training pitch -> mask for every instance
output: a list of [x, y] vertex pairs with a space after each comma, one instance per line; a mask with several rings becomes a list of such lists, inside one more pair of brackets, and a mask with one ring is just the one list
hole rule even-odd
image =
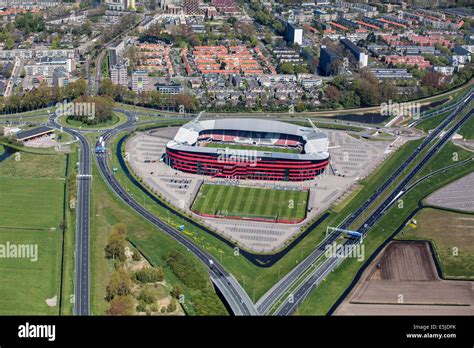
[[192, 209], [195, 213], [206, 216], [226, 218], [241, 219], [295, 223], [301, 221], [305, 218], [308, 199], [308, 191], [304, 190], [260, 188], [210, 184], [203, 184], [194, 201]]

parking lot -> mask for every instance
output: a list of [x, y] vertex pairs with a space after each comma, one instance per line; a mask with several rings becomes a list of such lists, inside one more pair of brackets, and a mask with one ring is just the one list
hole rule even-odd
[[445, 208], [465, 211], [470, 212], [474, 212], [474, 173], [471, 173], [453, 182], [431, 194], [427, 199], [428, 204]]
[[[272, 182], [249, 180], [227, 180], [225, 184], [248, 185], [258, 187], [284, 187], [307, 188], [311, 190], [308, 206], [307, 218], [303, 222], [294, 225], [251, 221], [233, 220], [222, 218], [205, 218], [195, 214], [205, 224], [246, 249], [258, 252], [270, 252], [284, 247], [288, 240], [299, 233], [303, 225], [309, 220], [317, 217], [333, 204], [337, 204], [354, 186], [357, 180], [369, 174], [389, 153], [389, 143], [381, 141], [369, 141], [354, 138], [343, 131], [325, 130], [329, 135], [331, 162], [337, 174], [328, 169], [325, 174], [318, 177], [313, 180], [301, 182]], [[165, 151], [166, 143], [175, 136], [178, 128], [174, 127], [167, 127], [137, 134], [127, 141], [126, 148], [131, 168], [155, 193], [163, 195], [164, 199], [185, 212], [192, 213], [189, 209], [202, 183], [207, 182], [215, 183], [223, 180], [176, 171], [160, 160]]]

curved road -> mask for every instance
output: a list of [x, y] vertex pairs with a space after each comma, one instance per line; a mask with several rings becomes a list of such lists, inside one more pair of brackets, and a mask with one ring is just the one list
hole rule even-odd
[[[177, 230], [169, 226], [165, 222], [149, 212], [138, 203], [123, 189], [109, 169], [106, 155], [97, 153], [95, 158], [103, 178], [113, 191], [129, 206], [158, 228], [172, 237], [191, 252], [207, 266], [212, 281], [226, 299], [230, 307], [235, 315], [257, 315], [258, 312], [247, 294], [237, 281], [210, 255], [202, 250]], [[61, 126], [57, 121], [57, 117], [51, 116], [48, 123], [55, 128], [61, 129], [76, 137], [80, 143], [80, 168], [78, 178], [78, 201], [77, 212], [75, 269], [75, 302], [74, 311], [76, 315], [88, 315], [90, 311], [90, 253], [89, 249], [90, 239], [90, 230], [89, 226], [90, 216], [90, 182], [91, 178], [90, 163], [90, 146], [86, 138], [77, 130]], [[126, 112], [127, 122], [113, 129], [106, 129], [102, 139], [106, 142], [119, 131], [133, 128], [135, 119], [134, 115], [130, 112]], [[142, 122], [146, 124], [151, 122]]]
[[[258, 302], [258, 310], [238, 282], [209, 254], [200, 249], [178, 231], [168, 225], [162, 220], [150, 213], [134, 200], [120, 185], [110, 170], [107, 164], [107, 156], [102, 154], [96, 154], [96, 161], [103, 177], [107, 183], [112, 189], [123, 201], [158, 228], [168, 234], [185, 247], [208, 267], [211, 279], [224, 296], [236, 315], [255, 315], [266, 312], [300, 275], [310, 267], [313, 263], [325, 250], [319, 247], [281, 280]], [[52, 116], [49, 121], [54, 128], [61, 128], [78, 139], [81, 145], [80, 168], [78, 179], [78, 199], [76, 245], [76, 281], [75, 314], [80, 315], [89, 315], [89, 299], [90, 293], [89, 274], [89, 230], [90, 208], [90, 146], [86, 138], [77, 130], [63, 127], [57, 123], [56, 119]], [[433, 139], [452, 121], [459, 111], [459, 105], [455, 110], [434, 132], [433, 131], [401, 167], [374, 194], [371, 198], [344, 222], [341, 228], [346, 228], [367, 209], [370, 204], [380, 195]], [[296, 307], [307, 295], [318, 279], [323, 277], [338, 264], [338, 260], [329, 259], [324, 265], [307, 279], [294, 295], [294, 301], [288, 302], [278, 310], [278, 315], [287, 315], [292, 313]], [[121, 130], [133, 128], [135, 117], [132, 112], [123, 110], [128, 119], [126, 123], [114, 129], [104, 130], [103, 139], [107, 142], [116, 133]], [[382, 216], [386, 209], [383, 203], [361, 227], [360, 231], [364, 233]], [[432, 149], [419, 165], [415, 169], [419, 170], [434, 153]], [[436, 146], [436, 152], [440, 143], [447, 139], [455, 127], [452, 128]], [[337, 235], [332, 235], [323, 244], [330, 244], [336, 239]], [[462, 119], [466, 120], [472, 114], [472, 110]], [[409, 180], [417, 173], [409, 174]], [[384, 203], [388, 201], [394, 194], [393, 192]], [[466, 100], [459, 104], [465, 105]], [[466, 101], [471, 102], [471, 96]], [[401, 184], [407, 184], [404, 179]]]
[[[134, 199], [131, 196], [119, 183], [110, 169], [107, 164], [107, 155], [98, 153], [95, 157], [99, 169], [104, 179], [115, 193], [128, 205], [146, 219], [158, 228], [172, 237], [196, 256], [208, 268], [210, 276], [215, 285], [221, 292], [236, 315], [257, 315], [258, 313], [255, 307], [245, 291], [235, 279], [219, 264], [215, 258], [201, 249], [188, 239], [181, 233], [148, 211]], [[118, 131], [124, 130], [133, 127], [134, 116], [130, 113], [126, 113], [129, 119], [127, 123], [115, 129], [110, 130], [103, 134], [103, 141], [107, 143]]]
[[[441, 132], [467, 107], [474, 98], [471, 91], [468, 97], [464, 98], [462, 104], [454, 110], [452, 114], [443, 121], [431, 134], [427, 136], [423, 142], [410, 156], [393, 174], [360, 208], [341, 224], [340, 229], [348, 229], [352, 223], [367, 210], [371, 203], [375, 201], [386, 188], [391, 185], [418, 156], [426, 147], [433, 143], [433, 145], [422, 159], [403, 179], [397, 186], [371, 214], [357, 230], [365, 236], [368, 232], [383, 215], [392, 204], [407, 191], [407, 187], [409, 183], [413, 178], [424, 166], [451, 138], [455, 133], [474, 113], [473, 109], [470, 110], [447, 131], [441, 137]], [[343, 259], [335, 257], [331, 257], [326, 260], [317, 270], [301, 283], [290, 299], [286, 299], [282, 306], [278, 308], [277, 315], [291, 315], [312, 289], [316, 285], [330, 273]], [[296, 281], [301, 274], [317, 259], [311, 254], [305, 261], [313, 259], [309, 266], [293, 274], [291, 278]], [[323, 244], [313, 253], [321, 255], [326, 249]], [[355, 245], [360, 242], [357, 240], [349, 240], [344, 243], [346, 245]], [[271, 295], [278, 295], [278, 291]], [[283, 295], [281, 292], [277, 298]], [[436, 140], [439, 136], [440, 140]]]

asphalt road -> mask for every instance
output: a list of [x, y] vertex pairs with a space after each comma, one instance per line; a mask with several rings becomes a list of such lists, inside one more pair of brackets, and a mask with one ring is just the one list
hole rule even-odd
[[[389, 186], [396, 180], [427, 146], [434, 144], [420, 162], [412, 169], [389, 195], [365, 221], [357, 230], [365, 235], [384, 214], [387, 210], [406, 190], [407, 185], [412, 179], [424, 166], [451, 138], [464, 122], [466, 122], [474, 113], [472, 109], [456, 123], [456, 124], [443, 134], [442, 132], [454, 119], [474, 99], [471, 92], [468, 97], [464, 98], [462, 103], [429, 135], [425, 139], [411, 155], [373, 195], [354, 213], [339, 227], [346, 230], [380, 195]], [[277, 310], [276, 315], [291, 315], [304, 298], [308, 295], [312, 288], [316, 285], [344, 259], [333, 257], [326, 260], [315, 272], [300, 284], [298, 288], [290, 298], [285, 300], [284, 304]], [[343, 244], [350, 245], [354, 245], [360, 242], [356, 240], [348, 240]], [[296, 280], [305, 270], [292, 274], [291, 278]], [[273, 296], [281, 297], [284, 292], [280, 294], [276, 292]], [[324, 247], [322, 245], [318, 250]]]
[[56, 120], [57, 116], [53, 113], [49, 120], [49, 125], [58, 129], [62, 129], [78, 139], [80, 144], [79, 171], [77, 178], [77, 209], [76, 232], [75, 269], [74, 315], [88, 316], [90, 312], [90, 191], [91, 187], [90, 148], [86, 138], [79, 132], [73, 129], [62, 127]]
[[[325, 243], [320, 245], [308, 258], [304, 260], [271, 289], [258, 303], [258, 310], [240, 285], [213, 257], [196, 246], [179, 232], [146, 210], [131, 197], [119, 184], [107, 166], [107, 159], [105, 155], [97, 154], [96, 158], [98, 166], [105, 180], [121, 199], [158, 228], [169, 234], [196, 256], [208, 267], [211, 279], [224, 296], [236, 315], [256, 315], [260, 313], [265, 313], [288, 288], [325, 250], [324, 245], [330, 244], [338, 237], [336, 234], [329, 236]], [[80, 168], [78, 183], [76, 254], [75, 315], [88, 315], [90, 308], [90, 285], [89, 281], [90, 267], [89, 241], [90, 201], [90, 152], [89, 145], [85, 137], [74, 129], [62, 127], [65, 131], [77, 137], [81, 145]], [[326, 276], [338, 263], [339, 259], [328, 259], [298, 290], [293, 297], [293, 301], [287, 303], [279, 310], [278, 315], [288, 315], [292, 313], [298, 304], [309, 292], [318, 281]], [[341, 227], [348, 226], [372, 203], [409, 164], [406, 161], [388, 181], [355, 213], [351, 215]], [[425, 148], [457, 114], [458, 108], [452, 116], [426, 138], [422, 145], [417, 149], [407, 161], [411, 159], [410, 163]], [[104, 140], [108, 140], [116, 131], [129, 128], [133, 125], [135, 118], [134, 114], [130, 112], [125, 112], [128, 117], [128, 121], [115, 129], [107, 130], [104, 134]], [[379, 219], [372, 216], [361, 229], [361, 233]], [[62, 128], [52, 117], [49, 122], [53, 127]], [[450, 136], [446, 136], [442, 139], [447, 141]], [[383, 214], [384, 209], [377, 214]]]
[[75, 266], [75, 298], [74, 311], [76, 315], [89, 315], [90, 309], [90, 190], [91, 186], [90, 157], [89, 145], [86, 139], [80, 134], [76, 134], [80, 141], [81, 148], [80, 153], [80, 157], [79, 174], [77, 178], [77, 191], [78, 195], [77, 206], [76, 245]]
[[[153, 214], [149, 212], [132, 197], [119, 183], [107, 165], [107, 154], [97, 153], [95, 157], [99, 169], [104, 179], [115, 193], [128, 205], [146, 219], [158, 228], [172, 237], [192, 253], [208, 268], [211, 279], [224, 297], [235, 315], [257, 315], [258, 313], [253, 303], [245, 291], [235, 279], [219, 264], [215, 258], [201, 249], [188, 239], [180, 232], [167, 224]], [[132, 126], [134, 118], [133, 113], [127, 113], [129, 121], [116, 129], [110, 130], [103, 134], [103, 141], [107, 142], [117, 131], [126, 129]]]

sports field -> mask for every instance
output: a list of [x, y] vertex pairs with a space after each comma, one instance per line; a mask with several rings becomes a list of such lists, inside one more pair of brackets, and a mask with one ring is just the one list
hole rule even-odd
[[[35, 155], [21, 152], [21, 157], [12, 156], [0, 163], [0, 249], [4, 250], [0, 255], [0, 273], [2, 277], [0, 284], [0, 315], [57, 315], [59, 311], [59, 296], [62, 236], [60, 225], [62, 219], [65, 155]], [[28, 257], [15, 258], [12, 254], [5, 254], [5, 249], [12, 246], [16, 247], [23, 246], [31, 247]]]
[[263, 146], [247, 145], [230, 144], [218, 143], [206, 143], [205, 147], [214, 148], [225, 148], [241, 150], [253, 150], [267, 152], [271, 152], [292, 153], [297, 154], [301, 152], [300, 150], [296, 148], [276, 147]]
[[294, 222], [304, 219], [306, 212], [308, 197], [308, 191], [258, 188], [208, 184], [203, 184], [194, 201], [191, 209], [198, 214], [206, 214], [226, 217], [256, 219], [265, 219], [275, 221], [282, 221], [282, 220]]

